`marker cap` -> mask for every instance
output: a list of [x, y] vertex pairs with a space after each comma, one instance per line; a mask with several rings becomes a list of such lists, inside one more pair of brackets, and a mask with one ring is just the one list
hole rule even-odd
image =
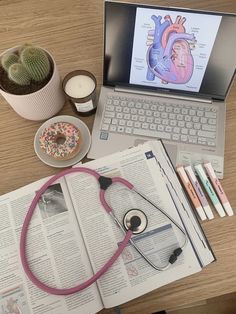
[[234, 213], [232, 208], [229, 202], [223, 204], [225, 210], [229, 216], [235, 215], [234, 214]]
[[197, 207], [196, 210], [201, 219], [202, 220], [206, 220], [207, 218], [204, 211], [202, 207]]
[[226, 215], [224, 210], [221, 204], [219, 203], [214, 205], [216, 209], [220, 216], [220, 217], [224, 217]]
[[213, 212], [212, 211], [209, 205], [203, 207], [208, 218], [209, 220], [210, 218], [210, 220], [214, 218]]

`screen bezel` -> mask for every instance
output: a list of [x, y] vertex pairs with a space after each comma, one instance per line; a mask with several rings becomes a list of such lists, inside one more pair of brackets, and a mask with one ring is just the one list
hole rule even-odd
[[115, 81], [109, 82], [111, 81], [106, 80], [106, 73], [107, 71], [106, 64], [106, 12], [107, 4], [112, 4], [124, 6], [129, 6], [137, 9], [139, 7], [144, 8], [157, 9], [161, 9], [165, 10], [166, 9], [178, 12], [178, 11], [192, 13], [196, 13], [214, 15], [220, 15], [223, 17], [231, 16], [232, 17], [236, 17], [236, 14], [232, 13], [228, 13], [215, 11], [199, 10], [187, 8], [175, 7], [168, 6], [151, 5], [135, 3], [130, 3], [115, 1], [106, 0], [104, 3], [104, 29], [103, 52], [103, 85], [105, 86], [125, 88], [130, 88], [134, 90], [136, 89], [140, 91], [146, 92], [163, 93], [169, 93], [172, 95], [182, 95], [187, 97], [191, 97], [209, 99], [224, 100], [228, 94], [231, 86], [233, 82], [236, 71], [235, 69], [224, 95], [219, 95], [211, 93], [206, 93], [177, 90], [175, 89], [161, 88], [149, 86], [145, 86], [136, 84], [127, 83]]

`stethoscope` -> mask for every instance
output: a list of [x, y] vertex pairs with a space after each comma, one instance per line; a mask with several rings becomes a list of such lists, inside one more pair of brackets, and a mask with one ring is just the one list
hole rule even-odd
[[[163, 271], [169, 268], [177, 259], [186, 245], [188, 240], [185, 230], [171, 217], [162, 209], [156, 205], [144, 195], [136, 190], [132, 184], [124, 178], [118, 177], [108, 177], [102, 176], [94, 170], [84, 167], [79, 167], [77, 168], [73, 168], [67, 169], [51, 177], [37, 192], [34, 197], [27, 213], [22, 227], [20, 239], [20, 256], [23, 268], [29, 279], [40, 289], [48, 293], [58, 295], [68, 295], [85, 289], [96, 281], [110, 268], [122, 253], [128, 243], [131, 243], [133, 246], [146, 261], [150, 265], [155, 269], [159, 271]], [[124, 235], [123, 239], [118, 246], [118, 248], [112, 257], [103, 265], [99, 271], [86, 281], [72, 288], [61, 289], [48, 286], [39, 280], [30, 269], [26, 254], [26, 242], [27, 234], [30, 222], [37, 204], [42, 195], [53, 182], [66, 175], [75, 172], [79, 172], [86, 173], [95, 177], [99, 184], [100, 188], [99, 196], [101, 203], [105, 210], [109, 215], [117, 226], [120, 228]], [[184, 235], [184, 240], [182, 245], [174, 250], [171, 254], [166, 265], [162, 267], [157, 267], [142, 251], [131, 238], [133, 234], [137, 234], [141, 233], [146, 229], [148, 222], [147, 217], [143, 211], [138, 209], [132, 209], [127, 212], [126, 213], [123, 218], [123, 224], [118, 220], [112, 209], [108, 204], [105, 198], [105, 192], [110, 186], [117, 183], [121, 184], [130, 190], [136, 193], [166, 216], [178, 229]]]

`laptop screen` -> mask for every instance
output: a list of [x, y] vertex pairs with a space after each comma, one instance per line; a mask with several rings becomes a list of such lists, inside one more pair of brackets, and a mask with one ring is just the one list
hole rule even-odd
[[226, 96], [235, 73], [236, 61], [236, 38], [235, 34], [236, 26], [236, 15], [218, 12], [207, 12], [187, 9], [141, 5], [106, 1], [105, 6], [104, 71], [104, 85], [128, 87], [143, 89], [159, 92], [165, 92], [203, 97], [223, 100]]

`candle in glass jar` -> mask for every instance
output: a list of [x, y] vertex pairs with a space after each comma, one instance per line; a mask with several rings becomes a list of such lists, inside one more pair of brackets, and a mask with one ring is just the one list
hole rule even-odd
[[65, 89], [66, 94], [74, 98], [83, 98], [90, 95], [94, 90], [95, 88], [95, 84], [92, 78], [88, 76], [84, 75], [76, 75], [71, 78], [66, 82]]
[[69, 101], [71, 103], [72, 107], [76, 114], [83, 116], [87, 116], [95, 113], [96, 109], [96, 88], [97, 84], [95, 76], [91, 73], [87, 71], [83, 70], [75, 70], [75, 71], [68, 73], [63, 80], [62, 84], [64, 93], [65, 93], [66, 97]]

